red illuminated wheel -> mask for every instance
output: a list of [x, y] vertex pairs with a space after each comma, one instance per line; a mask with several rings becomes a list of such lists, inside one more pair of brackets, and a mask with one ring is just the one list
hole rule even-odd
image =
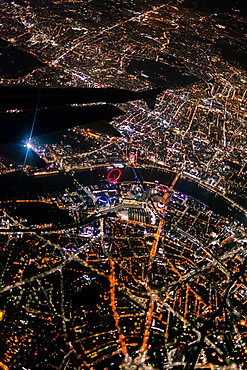
[[107, 180], [110, 182], [115, 182], [119, 179], [121, 175], [121, 171], [117, 168], [112, 169], [110, 172], [109, 172], [107, 176]]

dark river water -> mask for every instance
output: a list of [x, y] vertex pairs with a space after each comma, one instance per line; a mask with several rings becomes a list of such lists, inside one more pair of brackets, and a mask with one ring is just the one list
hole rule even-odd
[[27, 74], [31, 72], [35, 69], [43, 65], [37, 58], [32, 55], [25, 52], [12, 45], [6, 41], [0, 38], [0, 77], [8, 78], [12, 79], [16, 79]]
[[18, 203], [13, 201], [4, 205], [6, 211], [13, 216], [16, 216], [23, 219], [23, 224], [27, 226], [38, 224], [51, 224], [55, 225], [60, 224], [68, 224], [74, 222], [73, 218], [69, 214], [69, 210], [59, 209], [55, 204], [39, 203], [26, 202], [24, 203]]
[[228, 43], [218, 43], [218, 49], [221, 54], [225, 60], [229, 61], [231, 63], [237, 63], [237, 65], [240, 65], [243, 69], [247, 70], [247, 57], [246, 49], [244, 48], [237, 47], [236, 45], [232, 45]]
[[59, 193], [65, 191], [66, 187], [67, 188], [73, 189], [73, 177], [62, 174], [57, 174], [45, 176], [28, 176], [21, 172], [15, 172], [0, 176], [0, 194], [1, 200], [20, 199], [36, 199], [40, 195]]
[[[73, 177], [65, 174], [57, 174], [45, 176], [28, 176], [20, 172], [19, 173], [7, 174], [0, 177], [0, 197], [2, 200], [11, 199], [26, 198], [34, 199], [41, 195], [64, 192], [68, 189], [73, 190], [74, 188]], [[175, 190], [191, 196], [201, 201], [208, 206], [214, 212], [226, 217], [231, 217], [237, 220], [247, 226], [247, 219], [244, 213], [232, 207], [224, 198], [214, 194], [201, 187], [195, 182], [184, 179], [180, 179], [175, 186]], [[101, 181], [106, 181], [107, 174], [110, 170], [106, 168], [98, 168], [96, 169], [77, 172], [73, 175], [81, 184], [86, 185], [97, 184]], [[161, 184], [170, 185], [175, 176], [175, 173], [166, 172], [156, 169], [149, 169], [139, 169], [144, 180], [152, 182], [157, 181]], [[120, 182], [131, 181], [137, 180], [131, 168], [126, 167], [121, 170]]]
[[139, 60], [133, 58], [126, 67], [126, 71], [130, 74], [135, 74], [142, 78], [149, 80], [153, 85], [165, 88], [178, 87], [185, 87], [192, 84], [199, 82], [199, 78], [190, 74], [184, 69], [173, 67], [168, 64], [143, 58]]

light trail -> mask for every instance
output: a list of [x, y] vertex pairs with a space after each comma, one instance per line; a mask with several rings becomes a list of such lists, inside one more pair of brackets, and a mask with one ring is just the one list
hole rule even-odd
[[0, 368], [4, 370], [9, 370], [9, 367], [1, 362], [0, 363]]
[[196, 114], [199, 103], [199, 100], [196, 105], [191, 119], [188, 127], [183, 136], [183, 137], [190, 131], [193, 121], [195, 117], [195, 113]]
[[125, 338], [123, 334], [119, 325], [119, 317], [117, 311], [116, 305], [115, 290], [116, 281], [115, 272], [115, 264], [113, 260], [111, 258], [110, 261], [110, 299], [113, 315], [118, 333], [119, 337], [119, 341], [122, 349], [123, 354], [124, 352], [125, 357], [128, 357], [128, 353], [125, 341]]
[[143, 341], [142, 345], [140, 349], [141, 361], [142, 362], [144, 363], [145, 361], [148, 349], [147, 349], [150, 332], [151, 324], [153, 319], [152, 316], [154, 308], [154, 305], [156, 301], [156, 299], [151, 297], [149, 307], [146, 318], [145, 326], [145, 330], [144, 334]]
[[156, 233], [154, 241], [152, 245], [152, 247], [150, 253], [149, 261], [147, 271], [147, 276], [145, 282], [145, 286], [148, 287], [149, 283], [149, 277], [153, 262], [156, 254], [157, 248], [162, 230], [164, 224], [164, 220], [162, 218], [159, 223], [158, 229]]

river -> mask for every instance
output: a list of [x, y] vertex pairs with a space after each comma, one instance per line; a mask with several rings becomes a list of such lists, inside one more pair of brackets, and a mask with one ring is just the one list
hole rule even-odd
[[[74, 190], [74, 181], [71, 175], [62, 173], [43, 176], [28, 176], [20, 172], [16, 172], [0, 176], [0, 196], [2, 200], [23, 198], [24, 199], [37, 199], [38, 196], [64, 192], [68, 189]], [[174, 189], [178, 191], [191, 196], [201, 201], [209, 207], [214, 212], [225, 217], [229, 217], [237, 220], [247, 226], [247, 219], [244, 212], [240, 211], [234, 207], [226, 200], [222, 197], [201, 187], [195, 182], [180, 178], [176, 184]], [[96, 184], [100, 181], [107, 181], [106, 178], [109, 171], [106, 167], [102, 167], [89, 170], [89, 169], [76, 172], [74, 176], [81, 184], [86, 185]], [[145, 181], [152, 182], [157, 181], [161, 184], [170, 185], [175, 176], [175, 173], [164, 171], [154, 168], [144, 168], [139, 170]], [[130, 167], [121, 168], [121, 173], [120, 182], [135, 181], [135, 175]]]
[[22, 76], [24, 76], [31, 72], [35, 69], [43, 65], [37, 58], [30, 54], [23, 51], [16, 47], [12, 45], [8, 42], [0, 38], [0, 77], [11, 79], [16, 79]]
[[198, 77], [191, 75], [185, 68], [181, 68], [173, 67], [168, 64], [143, 58], [139, 60], [135, 59], [132, 59], [126, 68], [127, 73], [137, 75], [141, 78], [149, 80], [153, 85], [153, 86], [165, 88], [184, 87], [196, 83], [200, 81]]

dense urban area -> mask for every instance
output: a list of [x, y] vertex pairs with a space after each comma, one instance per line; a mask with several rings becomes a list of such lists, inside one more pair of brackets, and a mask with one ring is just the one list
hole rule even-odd
[[[114, 88], [117, 96], [56, 107], [57, 121], [69, 121], [58, 131], [39, 136], [23, 136], [22, 141], [0, 145], [0, 369], [88, 369], [92, 370], [135, 369], [247, 369], [247, 186], [246, 104], [247, 100], [246, 46], [247, 28], [246, 12], [237, 2], [217, 8], [217, 2], [189, 0], [180, 1], [142, 0], [65, 0], [57, 1], [39, 0], [0, 1], [0, 86], [64, 87], [83, 88], [88, 90]], [[0, 96], [0, 130], [7, 129], [8, 119], [17, 120], [25, 114], [25, 109], [6, 109], [4, 96]], [[50, 114], [50, 108], [41, 110], [39, 97], [32, 115], [32, 133], [41, 114]], [[30, 154], [39, 156], [45, 164], [45, 168], [32, 163]], [[129, 98], [120, 100], [116, 90], [128, 92]]]

